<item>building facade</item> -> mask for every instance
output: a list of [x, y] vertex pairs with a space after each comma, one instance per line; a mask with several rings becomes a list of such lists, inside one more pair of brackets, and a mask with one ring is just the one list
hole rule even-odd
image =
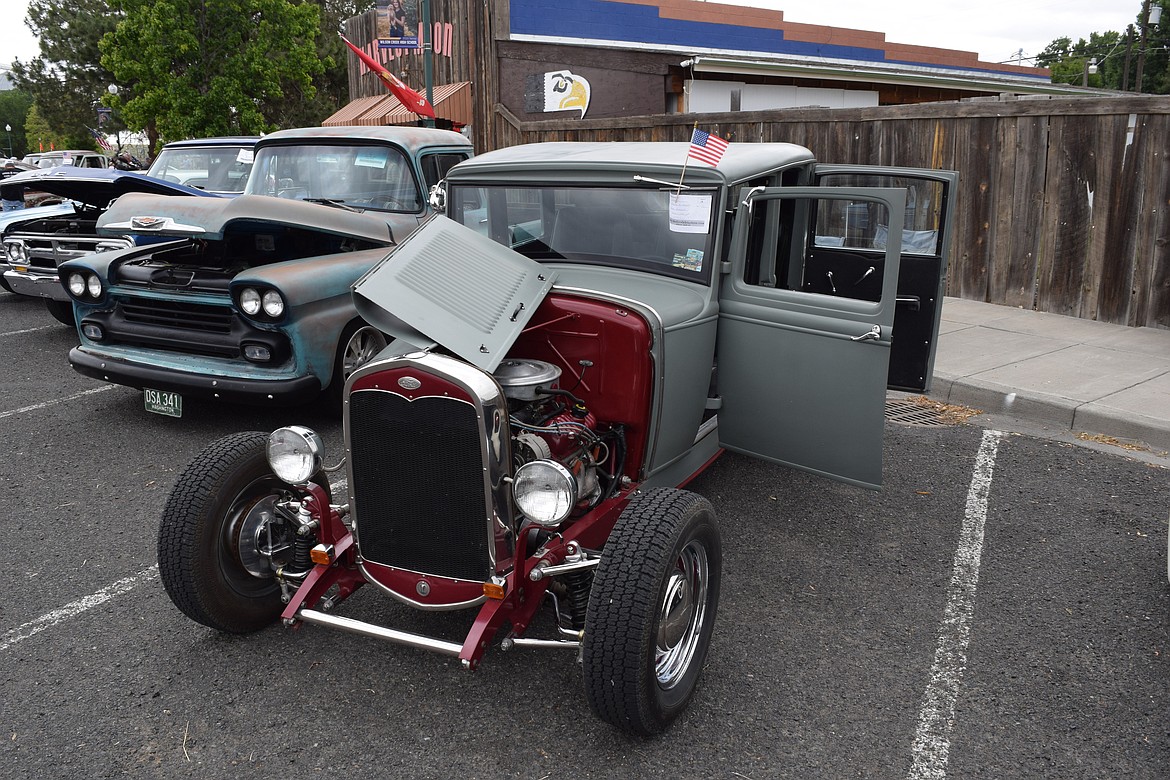
[[[959, 100], [986, 96], [1075, 93], [1078, 88], [1052, 84], [1047, 69], [981, 61], [972, 53], [889, 42], [884, 33], [787, 22], [780, 11], [688, 0], [430, 0], [433, 88], [438, 116], [456, 127], [465, 127], [480, 151], [498, 146], [498, 124], [507, 115], [524, 122], [548, 119], [599, 119], [669, 114], [776, 110], [812, 107], [845, 108]], [[379, 47], [376, 10], [346, 21], [347, 37], [420, 92], [425, 90], [422, 50]], [[330, 120], [369, 123], [413, 121], [376, 102], [387, 94], [380, 81], [351, 57], [350, 94], [355, 103]]]

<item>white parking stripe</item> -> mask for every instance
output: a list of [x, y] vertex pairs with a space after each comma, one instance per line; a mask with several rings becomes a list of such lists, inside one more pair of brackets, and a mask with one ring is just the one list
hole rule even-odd
[[97, 592], [52, 611], [5, 633], [0, 636], [0, 651], [4, 651], [20, 642], [104, 603], [117, 596], [128, 592], [137, 586], [159, 576], [157, 563], [138, 574], [115, 582]]
[[1001, 431], [985, 430], [983, 435], [967, 497], [965, 517], [953, 563], [953, 572], [947, 591], [947, 597], [931, 672], [931, 678], [924, 695], [912, 751], [913, 762], [908, 777], [912, 780], [943, 780], [946, 776], [956, 702], [966, 664], [982, 550], [988, 499]]
[[15, 331], [0, 333], [0, 337], [5, 336], [12, 336], [36, 332], [44, 330], [56, 329], [60, 326], [52, 325], [48, 325], [39, 327], [19, 330]]
[[81, 392], [69, 396], [16, 409], [0, 412], [0, 419], [45, 408], [70, 401], [90, 395], [114, 389], [115, 385], [106, 385], [104, 386]]

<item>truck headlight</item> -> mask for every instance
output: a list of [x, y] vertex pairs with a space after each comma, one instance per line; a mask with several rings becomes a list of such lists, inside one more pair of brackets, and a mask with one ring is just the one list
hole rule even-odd
[[26, 248], [22, 241], [16, 240], [3, 242], [3, 249], [10, 263], [25, 263], [28, 258]]
[[284, 301], [279, 293], [275, 290], [269, 290], [264, 292], [262, 299], [262, 306], [265, 314], [273, 319], [277, 319], [283, 315], [285, 307]]
[[101, 298], [102, 294], [102, 286], [101, 281], [96, 274], [90, 274], [86, 280], [86, 288], [90, 296], [95, 299]]
[[276, 430], [269, 436], [266, 448], [266, 454], [269, 465], [278, 478], [292, 485], [306, 484], [323, 466], [323, 441], [315, 431], [303, 426], [288, 426]]
[[79, 298], [84, 295], [86, 288], [85, 277], [80, 273], [74, 272], [69, 274], [67, 279], [69, 292], [74, 296]]
[[254, 316], [260, 311], [261, 305], [261, 297], [258, 291], [253, 288], [246, 288], [241, 291], [239, 300], [241, 309], [244, 313], [250, 316]]
[[538, 525], [552, 527], [561, 523], [570, 513], [577, 501], [577, 487], [575, 479], [569, 470], [557, 462], [549, 460], [536, 460], [525, 464], [518, 469], [513, 479], [512, 491], [517, 507], [525, 516]]

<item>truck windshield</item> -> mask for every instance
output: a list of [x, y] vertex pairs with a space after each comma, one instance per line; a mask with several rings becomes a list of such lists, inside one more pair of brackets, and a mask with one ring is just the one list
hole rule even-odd
[[709, 283], [714, 257], [715, 214], [719, 194], [716, 190], [687, 190], [605, 187], [469, 186], [452, 183], [448, 197], [448, 216], [535, 260], [561, 260], [635, 269]]
[[310, 201], [357, 209], [417, 213], [423, 209], [422, 194], [405, 155], [396, 147], [372, 145], [335, 145], [313, 144], [268, 146], [256, 151], [254, 167], [244, 193]]

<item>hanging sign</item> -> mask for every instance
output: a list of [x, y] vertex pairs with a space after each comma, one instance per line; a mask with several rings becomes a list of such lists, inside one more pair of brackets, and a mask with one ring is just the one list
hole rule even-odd
[[419, 48], [419, 15], [418, 10], [419, 0], [376, 0], [376, 35], [379, 48]]

